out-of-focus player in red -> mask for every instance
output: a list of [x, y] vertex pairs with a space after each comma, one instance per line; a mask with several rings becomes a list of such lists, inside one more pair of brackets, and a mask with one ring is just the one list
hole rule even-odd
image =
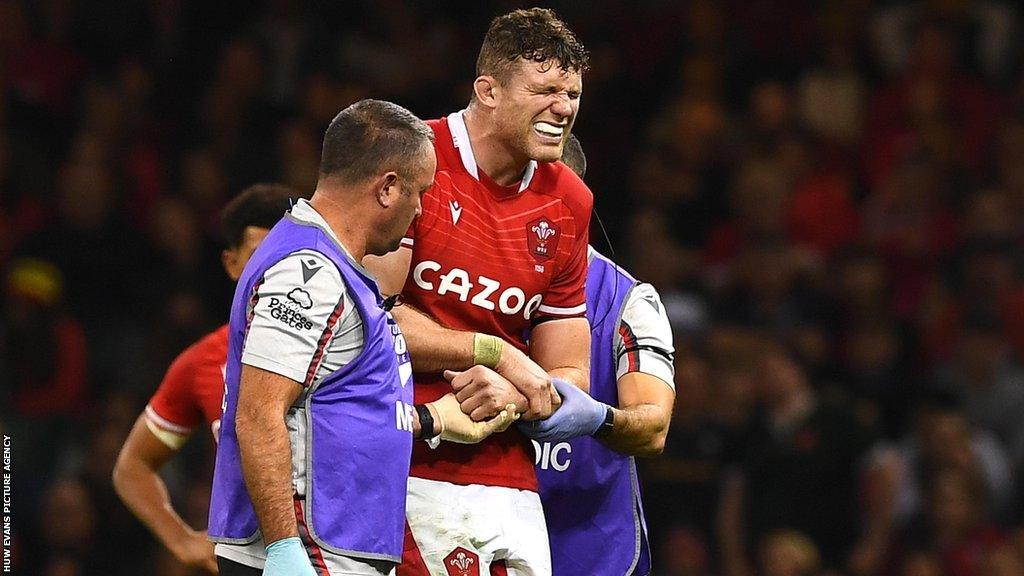
[[[584, 285], [587, 272], [588, 227], [594, 198], [584, 183], [558, 160], [577, 114], [588, 55], [569, 28], [549, 10], [535, 8], [502, 15], [491, 23], [479, 55], [471, 100], [466, 109], [432, 122], [438, 163], [433, 186], [423, 198], [423, 210], [397, 252], [364, 263], [377, 275], [384, 293], [401, 293], [408, 305], [395, 308], [395, 317], [407, 337], [414, 368], [416, 403], [432, 401], [455, 388], [463, 410], [477, 421], [495, 414], [508, 402], [516, 402], [525, 419], [546, 417], [552, 414], [552, 383], [588, 388], [590, 340]], [[472, 447], [444, 443], [433, 450], [423, 443], [415, 445], [408, 493], [406, 555], [398, 574], [467, 576], [473, 574], [551, 574], [550, 554], [529, 441], [516, 427]], [[529, 347], [523, 333], [533, 329]], [[440, 372], [453, 367], [465, 372]]]
[[[216, 441], [221, 416], [224, 387], [224, 374], [228, 345], [228, 330], [226, 324], [204, 337], [180, 354], [170, 366], [161, 384], [136, 422], [121, 451], [113, 473], [113, 482], [118, 495], [133, 512], [183, 564], [217, 573], [213, 544], [207, 540], [205, 531], [196, 531], [186, 524], [172, 507], [166, 487], [158, 474], [163, 465], [180, 450], [192, 432], [202, 425], [207, 426]], [[228, 275], [236, 281], [256, 248], [289, 207], [289, 199], [300, 195], [286, 186], [263, 184], [247, 188], [227, 205], [222, 214], [222, 231], [226, 247], [222, 253], [222, 263]]]

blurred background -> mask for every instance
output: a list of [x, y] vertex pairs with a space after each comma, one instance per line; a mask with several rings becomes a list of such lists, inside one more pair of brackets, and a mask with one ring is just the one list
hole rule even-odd
[[[662, 292], [677, 338], [677, 403], [665, 454], [642, 464], [646, 506], [658, 576], [1007, 576], [1024, 574], [1024, 250], [1024, 97], [1022, 13], [1013, 1], [677, 1], [551, 2], [593, 54], [576, 131], [589, 157], [588, 179], [614, 250], [594, 225], [592, 243]], [[176, 353], [226, 319], [232, 287], [219, 265], [218, 211], [234, 194], [255, 181], [280, 181], [309, 192], [315, 183], [322, 131], [339, 109], [365, 96], [392, 100], [429, 119], [465, 106], [480, 43], [490, 18], [524, 4], [512, 2], [81, 0], [0, 0], [0, 427], [14, 437], [16, 550], [22, 574], [74, 575], [186, 574], [119, 502], [110, 485], [111, 468], [128, 430]], [[205, 526], [213, 441], [202, 432], [166, 472], [175, 501], [194, 527]]]

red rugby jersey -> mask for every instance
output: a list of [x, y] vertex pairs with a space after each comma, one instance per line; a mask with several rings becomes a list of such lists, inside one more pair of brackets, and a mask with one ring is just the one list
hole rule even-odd
[[[588, 230], [594, 197], [585, 184], [562, 163], [530, 163], [519, 186], [500, 187], [477, 167], [461, 112], [428, 123], [434, 131], [437, 166], [434, 183], [424, 196], [422, 214], [413, 224], [402, 245], [413, 250], [410, 273], [403, 290], [404, 300], [450, 327], [498, 335], [526, 352], [525, 331], [542, 318], [585, 317]], [[444, 443], [435, 451], [418, 441], [413, 452], [412, 476], [461, 484], [478, 484], [537, 490], [530, 442], [514, 427], [475, 446]], [[415, 374], [416, 403], [433, 401], [452, 389], [438, 374]]]
[[224, 371], [228, 349], [228, 326], [226, 325], [205, 336], [180, 354], [171, 365], [158, 389], [147, 405], [145, 413], [150, 424], [166, 434], [160, 434], [166, 442], [168, 433], [180, 443], [196, 428], [203, 423], [209, 425], [215, 441], [218, 436], [224, 387]]

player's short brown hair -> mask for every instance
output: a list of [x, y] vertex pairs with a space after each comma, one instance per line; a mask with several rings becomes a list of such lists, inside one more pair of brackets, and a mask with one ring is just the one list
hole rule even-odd
[[269, 229], [275, 225], [289, 208], [292, 200], [308, 196], [299, 193], [290, 187], [279, 184], [264, 183], [250, 186], [242, 191], [225, 206], [221, 213], [221, 231], [222, 239], [226, 247], [235, 248], [241, 245], [244, 239], [245, 228], [251, 226]]
[[583, 73], [589, 69], [589, 54], [566, 24], [558, 18], [553, 10], [543, 8], [517, 9], [495, 18], [487, 31], [477, 60], [476, 69], [477, 76], [490, 75], [502, 82], [506, 79], [514, 64], [519, 58], [540, 63], [552, 63], [556, 61], [562, 70]]
[[319, 175], [321, 179], [338, 177], [351, 182], [358, 182], [375, 175], [387, 164], [397, 160], [396, 166], [401, 167], [422, 151], [423, 146], [432, 144], [434, 138], [433, 131], [420, 119], [403, 107], [387, 101], [364, 99], [345, 108], [334, 118], [325, 132]]

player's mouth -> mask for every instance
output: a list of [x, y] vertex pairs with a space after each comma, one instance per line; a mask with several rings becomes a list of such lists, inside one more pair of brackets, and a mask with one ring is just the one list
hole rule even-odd
[[561, 142], [566, 126], [564, 125], [553, 124], [548, 122], [538, 121], [533, 126], [535, 132], [543, 141], [555, 144], [559, 144]]

